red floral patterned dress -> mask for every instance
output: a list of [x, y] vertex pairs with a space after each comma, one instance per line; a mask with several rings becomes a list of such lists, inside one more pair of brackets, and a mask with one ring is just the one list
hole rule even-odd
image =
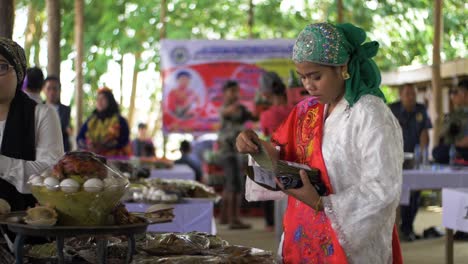
[[[331, 223], [324, 211], [317, 211], [289, 195], [287, 209], [283, 220], [284, 238], [282, 251], [284, 263], [317, 263], [344, 264], [348, 263], [345, 253], [339, 242]], [[322, 155], [321, 148], [323, 135], [324, 113], [324, 105], [320, 104], [316, 99], [310, 98], [299, 103], [293, 110], [286, 121], [277, 129], [272, 138], [273, 142], [281, 146], [282, 159], [305, 164], [320, 170], [322, 179], [329, 193], [333, 192]], [[398, 239], [394, 228], [393, 263], [402, 263]]]

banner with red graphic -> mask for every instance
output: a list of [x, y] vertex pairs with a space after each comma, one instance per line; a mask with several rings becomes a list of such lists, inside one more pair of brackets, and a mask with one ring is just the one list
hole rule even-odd
[[239, 82], [241, 102], [252, 111], [254, 107], [254, 100], [258, 86], [259, 76], [265, 71], [276, 71], [286, 82], [290, 69], [294, 68], [291, 57], [294, 40], [278, 39], [274, 40], [243, 40], [237, 41], [215, 40], [161, 40], [161, 60], [163, 84], [163, 129], [165, 133], [179, 132], [198, 133], [218, 131], [220, 125], [219, 110], [223, 102], [222, 91], [223, 84], [230, 79]]

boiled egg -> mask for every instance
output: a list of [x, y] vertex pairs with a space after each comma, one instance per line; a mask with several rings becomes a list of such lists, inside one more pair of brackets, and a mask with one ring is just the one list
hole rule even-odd
[[83, 186], [85, 191], [88, 192], [99, 192], [104, 188], [104, 184], [103, 181], [97, 178], [91, 178], [86, 181]]
[[72, 193], [77, 192], [80, 187], [80, 185], [76, 180], [68, 178], [69, 179], [65, 179], [60, 183], [60, 187], [62, 191], [68, 193]]
[[44, 182], [43, 182], [46, 188], [51, 191], [55, 191], [59, 189], [60, 183], [58, 179], [54, 177], [48, 177], [44, 179]]

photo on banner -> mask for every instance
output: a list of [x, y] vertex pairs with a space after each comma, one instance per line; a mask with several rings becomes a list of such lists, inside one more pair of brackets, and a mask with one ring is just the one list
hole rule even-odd
[[219, 110], [223, 102], [222, 93], [222, 86], [228, 80], [235, 80], [239, 83], [241, 102], [252, 111], [254, 110], [254, 101], [259, 85], [258, 81], [261, 74], [266, 71], [276, 71], [286, 83], [289, 76], [289, 71], [295, 67], [291, 59], [294, 40], [282, 39], [273, 40], [239, 40], [235, 41], [223, 40], [161, 40], [161, 60], [163, 83], [163, 133], [196, 133], [215, 132], [219, 129], [220, 123]]

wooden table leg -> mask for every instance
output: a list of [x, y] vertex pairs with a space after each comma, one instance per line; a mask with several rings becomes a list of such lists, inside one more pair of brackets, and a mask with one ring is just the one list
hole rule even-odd
[[453, 264], [454, 262], [454, 252], [453, 245], [454, 241], [453, 236], [453, 230], [448, 228], [446, 228], [446, 253], [445, 251], [446, 257], [446, 264]]
[[103, 238], [97, 240], [97, 249], [98, 263], [102, 264], [106, 264], [107, 262], [107, 239]]
[[57, 236], [56, 239], [57, 255], [58, 259], [58, 263], [61, 264], [65, 263], [64, 256], [64, 237], [62, 236]]
[[16, 264], [23, 264], [23, 252], [24, 242], [25, 236], [22, 234], [16, 234], [16, 237], [14, 243], [14, 252]]
[[129, 264], [132, 262], [133, 256], [136, 250], [136, 246], [135, 237], [133, 234], [127, 237], [128, 241], [128, 246], [126, 260], [125, 264]]

